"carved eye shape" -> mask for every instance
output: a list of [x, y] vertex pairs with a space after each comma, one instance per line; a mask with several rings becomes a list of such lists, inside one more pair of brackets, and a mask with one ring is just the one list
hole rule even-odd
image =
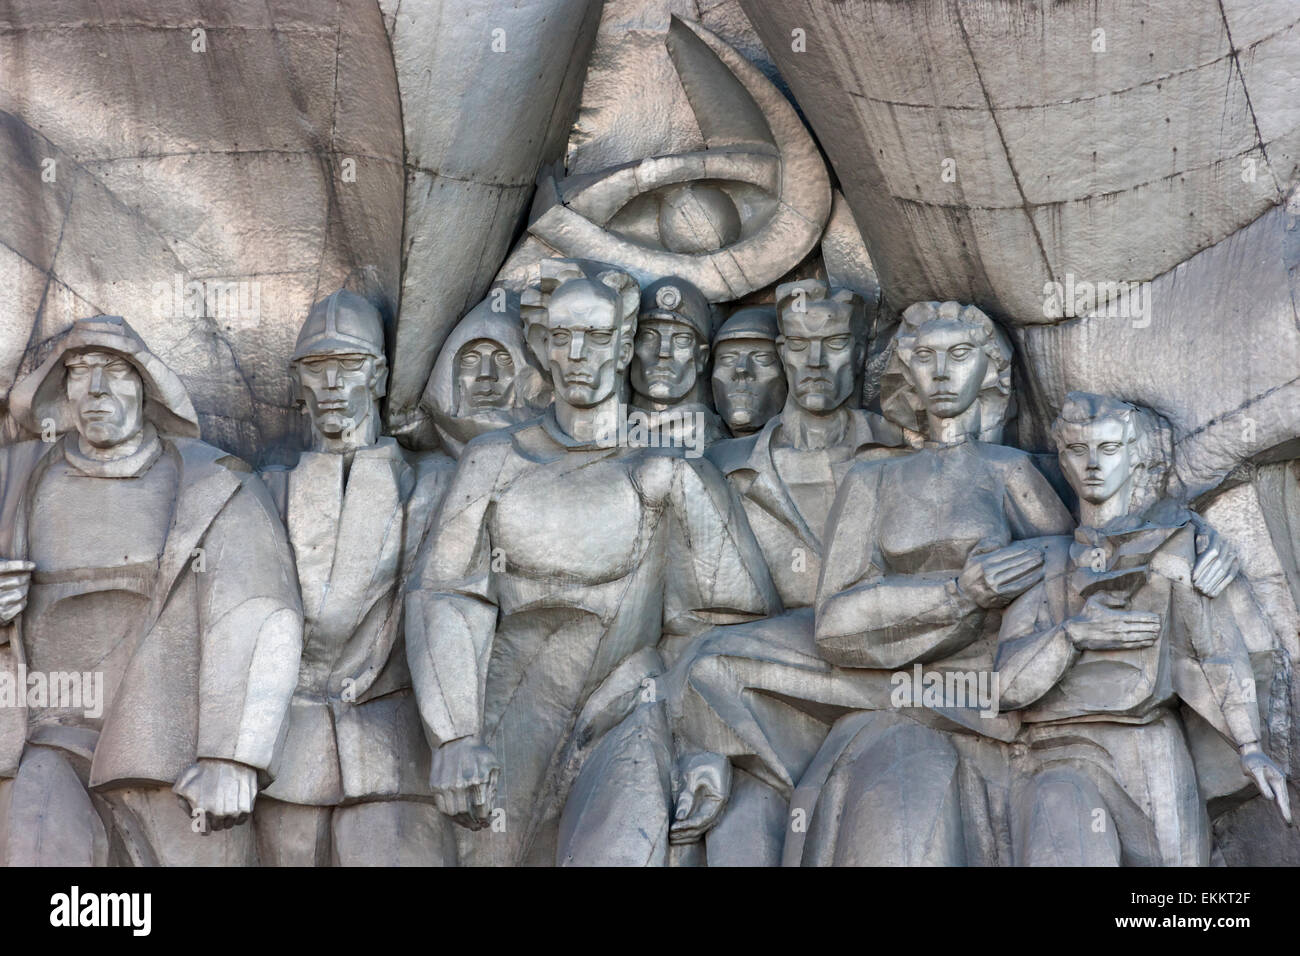
[[851, 344], [851, 335], [844, 334], [830, 337], [825, 343], [828, 348], [838, 351], [845, 349]]
[[608, 344], [612, 341], [613, 333], [609, 331], [591, 331], [586, 336], [594, 343], [600, 345]]
[[645, 328], [637, 332], [637, 339], [638, 344], [649, 347], [657, 347], [659, 336], [657, 330], [650, 328]]
[[972, 355], [974, 351], [973, 347], [965, 345], [959, 345], [949, 350], [949, 357], [955, 361], [963, 361]]
[[565, 330], [557, 330], [550, 333], [550, 341], [552, 345], [562, 346], [566, 345], [570, 342], [571, 334]]
[[920, 347], [913, 350], [913, 358], [920, 362], [930, 362], [934, 357], [934, 351], [927, 347]]
[[1117, 442], [1108, 442], [1101, 445], [1101, 451], [1107, 455], [1113, 455], [1118, 453], [1122, 449], [1122, 444]]
[[688, 333], [675, 333], [672, 338], [674, 347], [683, 349], [692, 347], [694, 343], [694, 336]]
[[1071, 455], [1080, 456], [1088, 455], [1088, 449], [1087, 445], [1080, 443], [1075, 443], [1067, 445], [1067, 450]]
[[357, 371], [364, 368], [365, 360], [360, 358], [340, 360], [340, 365], [344, 371]]
[[717, 358], [717, 364], [726, 367], [733, 367], [737, 362], [737, 356], [733, 353], [728, 352], [720, 354]]
[[513, 359], [508, 351], [498, 350], [493, 355], [494, 362], [498, 367], [507, 368], [513, 366]]
[[807, 349], [809, 344], [809, 340], [804, 338], [787, 337], [785, 341], [786, 346], [793, 351], [802, 351]]
[[306, 359], [301, 364], [307, 371], [313, 374], [322, 374], [327, 360], [321, 359]]
[[110, 374], [116, 377], [121, 377], [127, 374], [130, 370], [130, 365], [124, 361], [116, 360], [109, 363], [105, 366], [105, 370]]
[[78, 364], [76, 365], [67, 365], [68, 376], [79, 379], [84, 378], [89, 374], [89, 366]]
[[763, 366], [770, 366], [775, 364], [777, 360], [777, 354], [773, 351], [760, 351], [753, 354], [753, 359], [756, 364]]
[[461, 365], [464, 367], [471, 368], [476, 366], [480, 363], [481, 357], [477, 352], [470, 351], [461, 357]]

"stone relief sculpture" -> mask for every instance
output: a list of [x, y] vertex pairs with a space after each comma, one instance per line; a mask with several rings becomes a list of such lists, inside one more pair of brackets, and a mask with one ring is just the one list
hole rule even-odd
[[663, 39], [705, 148], [646, 157], [642, 161], [566, 177], [544, 169], [526, 239], [509, 256], [498, 278], [517, 287], [540, 259], [557, 255], [621, 263], [643, 286], [671, 275], [693, 284], [711, 302], [732, 301], [779, 281], [815, 247], [831, 211], [830, 182], [816, 146], [788, 101], [757, 68], [704, 26], [672, 16]]
[[[992, 842], [1006, 831], [1007, 744], [1016, 739], [1018, 721], [972, 691], [968, 706], [926, 705], [919, 686], [900, 697], [896, 673], [912, 679], [917, 664], [942, 673], [991, 673], [999, 607], [1041, 578], [1042, 544], [1034, 539], [1070, 527], [1064, 506], [1024, 452], [979, 441], [974, 435], [999, 432], [1009, 400], [1010, 350], [998, 328], [977, 309], [955, 303], [920, 303], [906, 310], [894, 343], [895, 380], [917, 396], [885, 395], [888, 409], [925, 408], [924, 432], [953, 436], [949, 442], [924, 441], [917, 451], [878, 454], [853, 465], [842, 481], [828, 524], [814, 619], [803, 628], [769, 622], [709, 634], [685, 654], [670, 676], [669, 698], [674, 730], [691, 750], [724, 755], [767, 791], [762, 812], [724, 806], [726, 793], [680, 817], [684, 835], [708, 834], [710, 858], [730, 859], [734, 845], [764, 846], [791, 864], [907, 863], [998, 863], [1010, 860], [1010, 847]], [[1233, 571], [1228, 557], [1208, 543], [1197, 576], [1208, 585], [1222, 586]], [[726, 832], [738, 818], [739, 841]], [[933, 502], [928, 510], [904, 503]], [[828, 729], [826, 717], [844, 714]]]
[[714, 624], [764, 617], [780, 605], [739, 504], [711, 463], [649, 448], [630, 448], [617, 442], [617, 418], [634, 346], [640, 290], [630, 275], [617, 269], [585, 270], [579, 262], [543, 261], [521, 304], [540, 326], [556, 401], [540, 420], [480, 436], [466, 446], [408, 599], [406, 635], [411, 672], [433, 757], [431, 781], [437, 806], [454, 820], [461, 864], [665, 864], [676, 757], [659, 697], [649, 692], [675, 646]]
[[[773, 750], [770, 738], [759, 745], [765, 758], [782, 751], [777, 766], [735, 776], [735, 798], [726, 792], [722, 755], [743, 756], [729, 748], [750, 729], [730, 727], [721, 711], [748, 710], [753, 695], [743, 702], [729, 700], [737, 679], [735, 666], [747, 671], [755, 655], [771, 658], [774, 647], [791, 656], [814, 655], [811, 607], [822, 568], [823, 534], [838, 484], [856, 461], [902, 453], [903, 432], [880, 416], [854, 407], [868, 342], [862, 298], [848, 290], [833, 289], [816, 279], [780, 285], [776, 291], [779, 332], [775, 340], [787, 385], [785, 406], [756, 434], [719, 443], [707, 453], [736, 488], [787, 612], [779, 618], [749, 626], [718, 629], [687, 653], [669, 677], [669, 706], [674, 728], [685, 750], [696, 755], [702, 790], [686, 788], [676, 810], [673, 840], [692, 844], [708, 833], [708, 859], [714, 863], [775, 864], [781, 856], [791, 778], [785, 763], [809, 759], [810, 721], [784, 708], [766, 706], [763, 718], [746, 717], [756, 728], [788, 724], [794, 733]], [[776, 663], [761, 670], [756, 680], [802, 678], [798, 671]]]
[[633, 405], [649, 414], [648, 439], [659, 446], [694, 450], [696, 457], [709, 445], [725, 436], [720, 418], [706, 402], [712, 314], [708, 302], [696, 288], [678, 277], [667, 277], [645, 286], [642, 295], [630, 372]]
[[[0, 551], [5, 557], [3, 646], [0, 653], [11, 698], [3, 709], [0, 850], [7, 865], [238, 865], [256, 862], [252, 828], [246, 825], [258, 792], [265, 789], [292, 692], [302, 646], [302, 615], [288, 544], [266, 487], [238, 460], [199, 440], [193, 407], [181, 382], [120, 317], [100, 316], [79, 321], [53, 344], [43, 364], [16, 384], [10, 395], [10, 410], [28, 430], [56, 440], [23, 442], [3, 448]], [[81, 677], [80, 695], [67, 695], [69, 676]], [[51, 683], [62, 686], [52, 697], [35, 691]]]
[[[1012, 828], [1017, 864], [1039, 865], [1208, 865], [1212, 838], [1204, 801], [1175, 703], [1191, 706], [1239, 750], [1242, 770], [1290, 824], [1291, 814], [1284, 774], [1262, 750], [1254, 674], [1234, 612], [1254, 604], [1201, 594], [1192, 586], [1197, 526], [1190, 513], [1163, 498], [1169, 463], [1154, 415], [1126, 403], [1090, 394], [1071, 393], [1053, 427], [1062, 469], [1079, 498], [1080, 523], [1074, 534], [1048, 543], [1042, 579], [1010, 604], [1002, 618], [996, 662], [1002, 707], [1019, 709], [1027, 747], [1012, 794]], [[1104, 808], [1107, 825], [1093, 826], [1094, 808]], [[1230, 587], [1247, 587], [1240, 577]]]
[[821, 565], [823, 533], [838, 482], [859, 457], [874, 457], [904, 444], [900, 429], [876, 414], [855, 407], [868, 341], [861, 297], [847, 290], [835, 290], [814, 279], [781, 285], [776, 291], [780, 334], [776, 340], [787, 383], [787, 397], [780, 414], [769, 420], [759, 434], [718, 443], [708, 454], [740, 492], [749, 518], [786, 607], [810, 607]]
[[[303, 653], [275, 779], [260, 798], [254, 817], [262, 865], [435, 865], [455, 861], [449, 823], [434, 807], [428, 779], [429, 761], [407, 667], [401, 626], [406, 578], [451, 477], [453, 462], [444, 455], [407, 453], [392, 438], [380, 436], [380, 405], [387, 379], [383, 322], [376, 307], [357, 294], [343, 289], [316, 303], [302, 326], [293, 356], [293, 371], [313, 441], [292, 469], [264, 472], [287, 528], [303, 602]], [[487, 340], [471, 338], [467, 348]]]
[[[1120, 6], [724, 0], [537, 0], [526, 5], [342, 0], [332, 9], [277, 11], [210, 0], [203, 9], [239, 40], [193, 50], [189, 23], [145, 0], [68, 0], [53, 12], [18, 3], [0, 13], [1, 173], [12, 214], [0, 219], [0, 565], [0, 863], [19, 865], [975, 865], [1300, 863], [1291, 809], [1300, 741], [1300, 412], [1300, 198], [1289, 104], [1299, 35], [1281, 7], [1226, 0], [1202, 14], [1139, 1]], [[1109, 71], [1081, 39], [1100, 25], [1112, 39]], [[1037, 114], [1046, 109], [1067, 149], [1043, 150]], [[106, 34], [138, 65], [123, 75], [101, 51]], [[83, 90], [105, 91], [91, 123]]]
[[713, 342], [714, 361], [712, 379], [712, 391], [715, 404], [732, 436], [739, 438], [754, 434], [783, 408], [788, 392], [786, 376], [777, 351], [776, 341], [779, 335], [774, 308], [754, 307], [739, 310], [724, 322], [715, 335]]
[[471, 310], [451, 332], [435, 364], [423, 397], [423, 404], [432, 419], [443, 449], [457, 459], [467, 442], [478, 435], [537, 417], [550, 402], [550, 388], [529, 360], [519, 312], [518, 297], [499, 288]]

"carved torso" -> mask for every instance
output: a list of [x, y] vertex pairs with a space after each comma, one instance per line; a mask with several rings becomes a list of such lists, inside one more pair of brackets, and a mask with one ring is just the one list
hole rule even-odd
[[978, 544], [983, 552], [1006, 546], [1015, 537], [1006, 505], [1008, 468], [1001, 457], [988, 456], [980, 444], [966, 441], [959, 445], [941, 448], [925, 448], [890, 463], [879, 506], [878, 548], [889, 572], [910, 574], [960, 569]]
[[[24, 640], [30, 672], [102, 673], [105, 711], [124, 672], [152, 600], [159, 558], [166, 541], [178, 475], [171, 457], [164, 454], [138, 477], [108, 478], [87, 476], [77, 471], [56, 453], [36, 486], [31, 505], [28, 531], [30, 560], [36, 563], [25, 618]], [[99, 727], [104, 717], [86, 718], [83, 709], [50, 707], [32, 718]]]

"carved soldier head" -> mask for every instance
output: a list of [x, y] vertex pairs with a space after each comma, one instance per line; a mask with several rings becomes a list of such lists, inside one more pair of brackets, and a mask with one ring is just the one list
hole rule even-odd
[[379, 439], [379, 400], [385, 393], [387, 376], [383, 323], [378, 309], [363, 296], [343, 289], [314, 304], [299, 334], [291, 362], [297, 378], [299, 405], [310, 418], [315, 450], [344, 452], [374, 444]]
[[183, 384], [121, 317], [102, 315], [76, 321], [59, 339], [41, 366], [15, 384], [10, 397], [10, 409], [16, 420], [33, 433], [77, 431], [85, 451], [110, 452], [118, 447], [129, 451], [147, 428], [153, 425], [161, 434], [179, 437], [199, 437], [197, 417]]
[[521, 323], [519, 297], [498, 287], [461, 319], [442, 347], [421, 402], [428, 409], [444, 448], [456, 458], [466, 443], [478, 435], [536, 417], [549, 402], [549, 389], [529, 359]]
[[723, 324], [714, 338], [712, 388], [715, 405], [733, 434], [739, 436], [756, 432], [784, 406], [788, 392], [786, 374], [777, 350], [776, 340], [779, 335], [774, 307], [761, 306], [739, 310]]
[[[1007, 414], [1011, 390], [1011, 346], [1004, 333], [979, 308], [954, 302], [923, 302], [912, 305], [904, 312], [892, 346], [893, 351], [881, 383], [882, 408], [892, 421], [939, 441], [955, 441], [973, 434], [986, 441], [1000, 441]], [[930, 434], [932, 421], [952, 423], [938, 426], [940, 434]]]
[[590, 408], [620, 394], [626, 371], [632, 359], [640, 292], [635, 280], [626, 272], [610, 267], [553, 259], [539, 263], [539, 274], [520, 297], [525, 320], [540, 331], [539, 350], [552, 381], [556, 401], [578, 408]]
[[633, 392], [645, 402], [669, 405], [691, 398], [699, 399], [708, 362], [712, 314], [707, 300], [693, 285], [677, 277], [668, 277], [656, 281], [642, 291], [630, 373]]
[[868, 335], [864, 300], [849, 289], [833, 289], [820, 280], [803, 280], [780, 285], [775, 292], [779, 331], [777, 343], [787, 379], [790, 397], [807, 411], [824, 414], [837, 410], [859, 393], [860, 375], [868, 343]]
[[1093, 505], [1100, 505], [1117, 498], [1123, 503], [1118, 512], [1140, 511], [1164, 495], [1170, 457], [1168, 431], [1151, 412], [1120, 400], [1090, 393], [1070, 392], [1051, 429], [1063, 474], [1081, 500]]

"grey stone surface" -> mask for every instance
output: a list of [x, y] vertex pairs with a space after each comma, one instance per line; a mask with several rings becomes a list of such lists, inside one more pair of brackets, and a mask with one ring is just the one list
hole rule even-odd
[[0, 12], [0, 755], [0, 862], [84, 865], [1252, 865], [1295, 860], [1300, 832], [1287, 826], [1300, 759], [1300, 185], [1300, 19], [1288, 1], [1034, 3], [1017, 0], [343, 0], [339, 3], [11, 0]]
[[[77, 319], [100, 312], [125, 315], [187, 383], [207, 439], [250, 460], [277, 442], [297, 439], [284, 366], [300, 317], [315, 299], [371, 266], [370, 291], [395, 309], [399, 285], [403, 188], [401, 108], [384, 26], [374, 3], [207, 3], [199, 16], [191, 3], [132, 0], [109, 7], [88, 3], [11, 3], [0, 12], [0, 174], [8, 201], [0, 218], [0, 283], [5, 289], [0, 378], [7, 386], [40, 359], [30, 349]], [[355, 164], [355, 181], [343, 181], [345, 159]], [[235, 302], [227, 302], [224, 283], [234, 283]]]

